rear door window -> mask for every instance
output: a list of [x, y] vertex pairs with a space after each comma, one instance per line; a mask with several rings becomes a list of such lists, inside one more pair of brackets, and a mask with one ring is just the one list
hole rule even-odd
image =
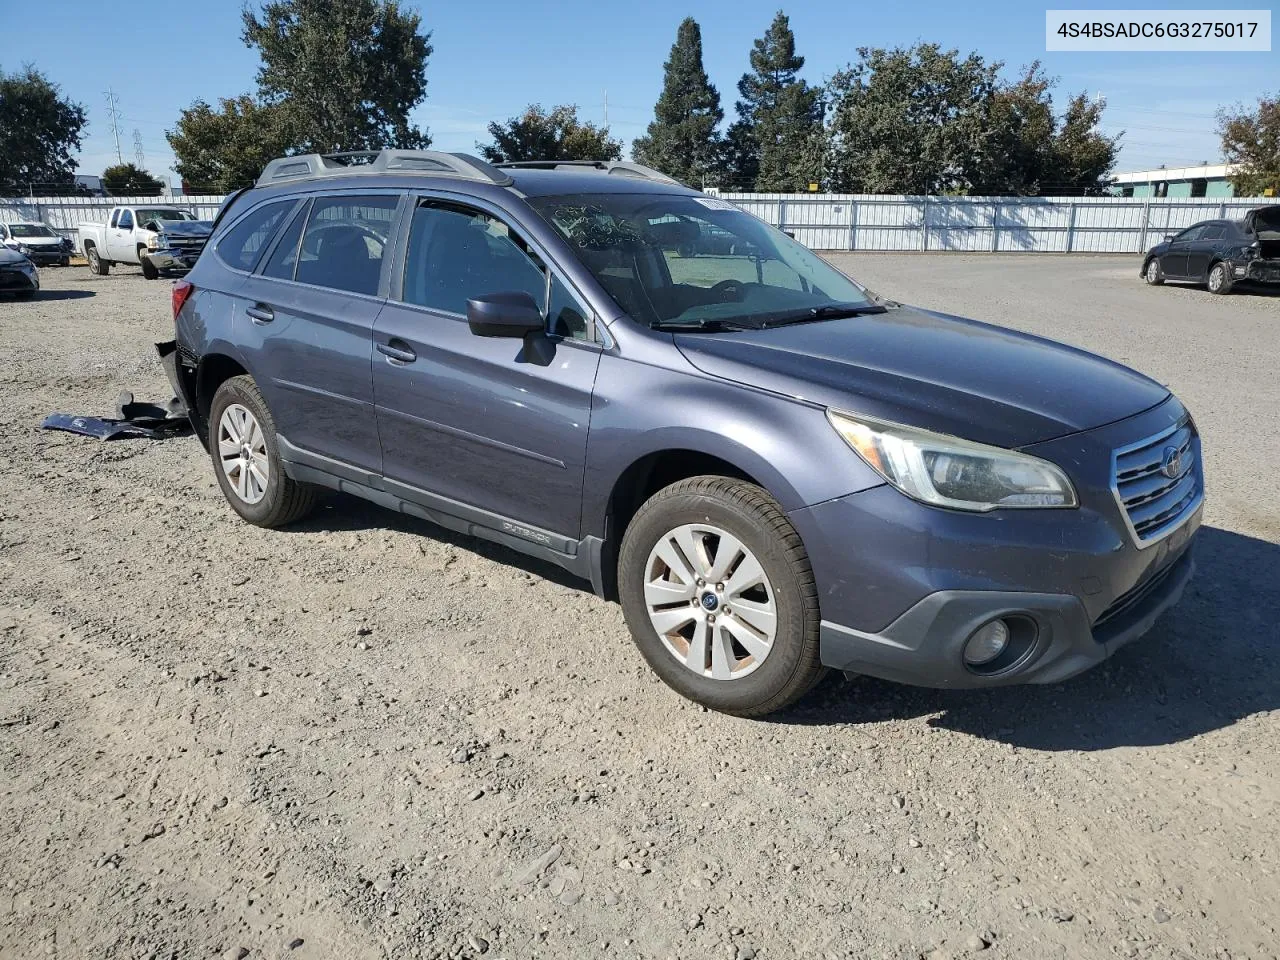
[[232, 268], [247, 271], [252, 270], [282, 223], [286, 214], [298, 203], [293, 198], [265, 204], [251, 211], [234, 226], [224, 234], [217, 244], [217, 255]]
[[345, 195], [315, 199], [302, 238], [294, 278], [299, 282], [366, 295], [377, 295], [385, 250], [390, 238], [400, 197], [393, 195]]
[[294, 279], [301, 234], [307, 219], [305, 211], [294, 217], [278, 241], [262, 272], [264, 276], [280, 279], [290, 280]]
[[1216, 224], [1206, 225], [1198, 239], [1202, 241], [1207, 241], [1221, 239], [1224, 237], [1225, 229], [1222, 225]]

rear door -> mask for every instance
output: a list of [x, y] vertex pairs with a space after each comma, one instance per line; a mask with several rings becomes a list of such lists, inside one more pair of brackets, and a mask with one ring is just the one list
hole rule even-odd
[[[405, 228], [406, 256], [392, 296], [375, 324], [374, 386], [387, 486], [401, 495], [543, 545], [561, 547], [556, 536], [575, 541], [579, 537], [583, 477], [592, 392], [602, 349], [586, 301], [501, 212], [492, 206], [438, 196], [417, 196]], [[467, 298], [507, 291], [527, 291], [543, 306], [548, 330], [528, 340], [473, 336], [465, 318]]]
[[297, 209], [238, 293], [243, 305], [239, 338], [251, 354], [275, 419], [283, 457], [329, 470], [343, 464], [373, 476], [381, 472], [381, 454], [374, 411], [371, 366], [373, 324], [385, 301], [387, 254], [401, 198], [399, 191], [364, 191], [316, 194]]
[[1199, 280], [1207, 280], [1209, 267], [1221, 242], [1225, 235], [1225, 226], [1221, 223], [1210, 223], [1205, 225], [1197, 239], [1188, 245], [1186, 275], [1191, 278]]
[[1188, 278], [1188, 257], [1191, 246], [1200, 236], [1204, 228], [1205, 224], [1197, 224], [1175, 235], [1171, 242], [1167, 251], [1161, 258], [1161, 269], [1167, 277], [1182, 279]]

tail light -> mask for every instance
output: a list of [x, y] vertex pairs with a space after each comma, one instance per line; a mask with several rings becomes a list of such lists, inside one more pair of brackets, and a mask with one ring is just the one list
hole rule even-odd
[[182, 308], [190, 297], [195, 291], [195, 286], [186, 280], [178, 280], [173, 283], [171, 296], [172, 300], [172, 311], [174, 320], [176, 321]]

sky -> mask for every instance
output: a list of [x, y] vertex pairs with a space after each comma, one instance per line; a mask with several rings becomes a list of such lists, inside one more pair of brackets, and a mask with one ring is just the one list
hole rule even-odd
[[[486, 123], [515, 116], [529, 103], [577, 103], [580, 117], [600, 124], [607, 117], [612, 134], [627, 144], [644, 133], [662, 84], [662, 68], [682, 17], [695, 16], [702, 29], [705, 65], [731, 119], [737, 80], [747, 69], [752, 40], [765, 32], [782, 0], [703, 3], [651, 0], [638, 4], [560, 0], [554, 4], [489, 0], [482, 4], [403, 2], [420, 13], [435, 48], [427, 67], [427, 100], [414, 111], [413, 120], [429, 130], [435, 149], [474, 152], [476, 143], [487, 141]], [[1221, 156], [1213, 117], [1219, 107], [1280, 91], [1280, 51], [1245, 53], [1045, 53], [1045, 5], [1007, 0], [986, 3], [807, 0], [787, 7], [807, 81], [821, 82], [855, 58], [858, 46], [897, 46], [930, 41], [1005, 63], [1008, 75], [1037, 58], [1060, 81], [1054, 100], [1060, 108], [1078, 90], [1106, 98], [1105, 132], [1125, 132], [1117, 171], [1214, 162]], [[118, 98], [121, 154], [127, 163], [136, 158], [135, 130], [148, 170], [177, 182], [164, 133], [191, 102], [253, 92], [259, 59], [240, 39], [240, 0], [217, 0], [147, 5], [145, 14], [125, 12], [119, 4], [65, 0], [52, 4], [0, 0], [0, 69], [11, 72], [30, 62], [87, 109], [89, 122], [79, 158], [79, 173], [98, 174], [117, 159], [105, 93], [110, 89]], [[1105, 4], [1093, 0], [1095, 8], [1204, 8], [1209, 3]]]

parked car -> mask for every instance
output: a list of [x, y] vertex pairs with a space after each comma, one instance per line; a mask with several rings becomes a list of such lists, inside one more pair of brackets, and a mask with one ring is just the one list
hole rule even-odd
[[145, 206], [119, 206], [112, 208], [107, 223], [88, 222], [79, 224], [78, 229], [80, 247], [92, 273], [106, 276], [113, 264], [126, 264], [141, 265], [146, 257], [148, 245], [156, 242], [156, 226], [161, 223], [196, 221], [195, 215], [177, 207], [149, 205]]
[[1228, 294], [1239, 280], [1280, 285], [1280, 204], [1250, 210], [1242, 220], [1212, 220], [1198, 223], [1174, 235], [1167, 236], [1146, 254], [1140, 275], [1149, 285], [1160, 285], [1166, 280], [1185, 280], [1205, 284], [1211, 293]]
[[16, 250], [38, 265], [52, 265], [69, 266], [73, 246], [70, 240], [61, 236], [45, 224], [37, 222], [21, 221], [0, 222], [0, 245]]
[[143, 224], [143, 229], [152, 231], [152, 236], [146, 241], [146, 249], [139, 254], [143, 275], [148, 279], [155, 279], [163, 274], [169, 275], [186, 273], [193, 267], [208, 239], [212, 226], [212, 221], [159, 219], [153, 219]]
[[[1117, 363], [1044, 339], [924, 309], [889, 305], [789, 237], [733, 206], [630, 163], [488, 164], [465, 155], [388, 150], [353, 168], [350, 157], [295, 156], [271, 162], [257, 183], [224, 207], [205, 254], [172, 294], [178, 358], [172, 373], [230, 506], [248, 522], [272, 528], [301, 519], [330, 487], [560, 565], [620, 602], [633, 639], [653, 669], [677, 692], [719, 711], [756, 716], [791, 704], [831, 668], [935, 687], [1057, 682], [1085, 670], [1144, 633], [1180, 596], [1194, 568], [1190, 547], [1202, 515], [1201, 443], [1189, 411], [1162, 385]], [[742, 255], [669, 257], [663, 248], [672, 220], [690, 220], [737, 236]], [[588, 623], [565, 624], [572, 643], [611, 643]]]
[[23, 299], [32, 297], [40, 288], [39, 269], [26, 255], [5, 246], [0, 246], [0, 294], [10, 294]]

